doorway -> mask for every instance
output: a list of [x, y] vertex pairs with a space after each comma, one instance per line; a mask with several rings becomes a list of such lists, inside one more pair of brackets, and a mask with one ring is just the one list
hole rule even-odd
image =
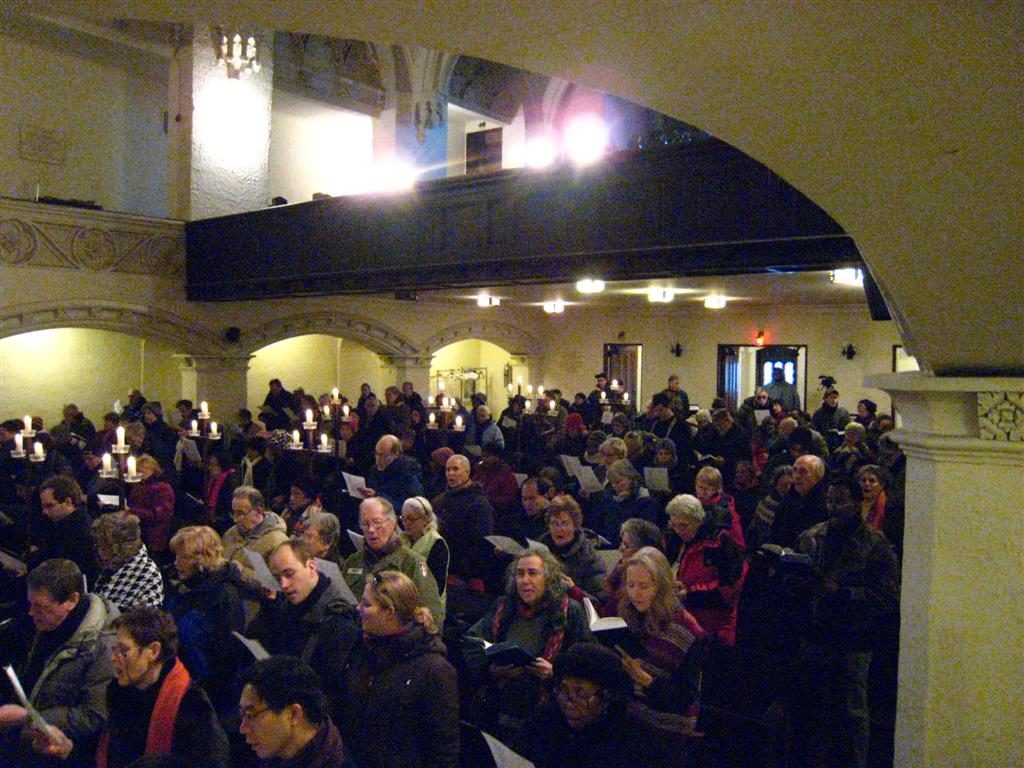
[[622, 389], [622, 393], [629, 393], [629, 397], [633, 404], [641, 402], [641, 383], [642, 345], [637, 343], [615, 343], [604, 345], [603, 361], [604, 360], [603, 370], [607, 373], [610, 385], [612, 380], [617, 380]]
[[802, 399], [802, 405], [806, 410], [807, 386], [806, 378], [807, 362], [807, 345], [773, 345], [762, 347], [740, 344], [719, 344], [718, 349], [718, 373], [717, 396], [725, 399], [727, 408], [734, 409], [747, 397], [752, 396], [757, 386], [766, 386], [771, 383], [774, 369], [782, 369], [787, 381], [797, 387]]

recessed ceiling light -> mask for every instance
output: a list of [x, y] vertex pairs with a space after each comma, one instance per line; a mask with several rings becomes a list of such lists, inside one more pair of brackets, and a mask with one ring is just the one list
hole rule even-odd
[[705, 298], [704, 303], [705, 308], [712, 309], [720, 309], [726, 307], [726, 298], [721, 295], [713, 294]]
[[605, 284], [603, 280], [599, 279], [583, 278], [576, 283], [576, 288], [578, 292], [586, 294], [600, 293], [604, 290]]
[[500, 297], [497, 297], [486, 294], [481, 294], [476, 297], [476, 302], [478, 307], [486, 308], [500, 306]]
[[652, 288], [647, 292], [648, 300], [653, 303], [668, 303], [674, 300], [674, 290], [670, 288]]
[[834, 284], [856, 287], [863, 287], [863, 273], [862, 269], [856, 268], [844, 268], [835, 270], [830, 273], [830, 279]]
[[557, 300], [545, 302], [544, 301], [543, 308], [546, 313], [553, 314], [559, 314], [564, 312], [565, 305], [563, 300]]
[[609, 139], [609, 131], [603, 120], [595, 114], [585, 114], [577, 117], [567, 126], [564, 137], [564, 145], [569, 156], [577, 165], [587, 165], [598, 160], [604, 155]]

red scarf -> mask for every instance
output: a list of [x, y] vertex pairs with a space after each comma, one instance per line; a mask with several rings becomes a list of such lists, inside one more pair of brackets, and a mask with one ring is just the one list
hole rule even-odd
[[880, 491], [872, 507], [867, 510], [866, 521], [871, 527], [880, 532], [884, 533], [885, 515], [885, 510], [887, 498], [884, 491]]
[[213, 479], [209, 486], [206, 502], [206, 506], [211, 513], [215, 513], [216, 511], [219, 492], [229, 476], [234, 473], [235, 469], [230, 469], [221, 473], [217, 478]]
[[[176, 718], [183, 698], [190, 686], [191, 679], [187, 670], [180, 660], [176, 658], [174, 665], [162, 684], [150, 718], [146, 743], [145, 755], [164, 754], [171, 754], [173, 734]], [[107, 768], [110, 732], [107, 726], [101, 735], [96, 755], [96, 768]]]
[[[509, 604], [509, 600], [499, 600], [491, 625], [491, 634], [492, 642], [500, 642], [505, 636], [514, 618], [531, 618], [538, 610], [547, 610], [547, 606], [541, 606], [529, 607], [517, 600], [516, 617], [506, 618], [506, 610]], [[548, 639], [539, 657], [552, 664], [564, 641], [568, 619], [569, 597], [565, 596], [560, 603], [561, 622]]]

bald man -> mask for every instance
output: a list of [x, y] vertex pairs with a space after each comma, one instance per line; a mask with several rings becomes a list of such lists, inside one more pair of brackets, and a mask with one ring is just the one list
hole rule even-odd
[[796, 459], [793, 465], [793, 484], [775, 516], [771, 532], [770, 541], [784, 547], [796, 548], [801, 534], [808, 529], [828, 518], [825, 502], [825, 486], [824, 479], [826, 470], [824, 462], [819, 456], [805, 454]]
[[422, 470], [418, 463], [412, 458], [403, 454], [399, 438], [394, 435], [388, 434], [381, 437], [376, 443], [374, 465], [370, 470], [367, 477], [367, 486], [363, 491], [364, 497], [380, 496], [388, 500], [394, 508], [400, 510], [407, 498], [423, 495]]
[[456, 454], [448, 459], [445, 466], [447, 489], [433, 501], [434, 510], [439, 520], [441, 532], [449, 546], [450, 552], [449, 574], [466, 584], [471, 591], [482, 592], [484, 579], [488, 571], [488, 564], [493, 548], [483, 538], [493, 533], [493, 509], [485, 494], [481, 485], [470, 480], [470, 462], [464, 455]]

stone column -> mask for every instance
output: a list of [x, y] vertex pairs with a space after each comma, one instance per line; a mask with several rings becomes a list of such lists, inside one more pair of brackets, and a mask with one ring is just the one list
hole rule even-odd
[[395, 373], [395, 385], [401, 387], [402, 382], [411, 381], [416, 392], [420, 393], [426, 403], [431, 393], [430, 369], [432, 356], [427, 356], [389, 356], [385, 359], [387, 364], [394, 367]]
[[192, 220], [244, 212], [266, 207], [270, 204], [269, 156], [273, 75], [273, 33], [246, 29], [225, 28], [224, 32], [231, 38], [237, 31], [244, 39], [251, 35], [256, 39], [259, 71], [251, 70], [230, 77], [227, 65], [217, 59], [218, 31], [208, 26], [196, 26], [193, 38], [192, 55], [191, 214]]
[[[194, 395], [193, 400], [197, 407], [199, 401], [206, 400], [217, 421], [234, 421], [238, 409], [247, 406], [247, 373], [252, 355], [242, 354], [240, 355], [190, 355], [190, 376], [194, 377]], [[187, 372], [183, 369], [183, 383]]]
[[1024, 378], [945, 378], [923, 373], [869, 375], [864, 384], [888, 391], [903, 419], [903, 427], [893, 434], [908, 458], [895, 765], [911, 768], [941, 765], [1000, 766], [1024, 765], [1024, 635], [1019, 628], [1024, 611]]

